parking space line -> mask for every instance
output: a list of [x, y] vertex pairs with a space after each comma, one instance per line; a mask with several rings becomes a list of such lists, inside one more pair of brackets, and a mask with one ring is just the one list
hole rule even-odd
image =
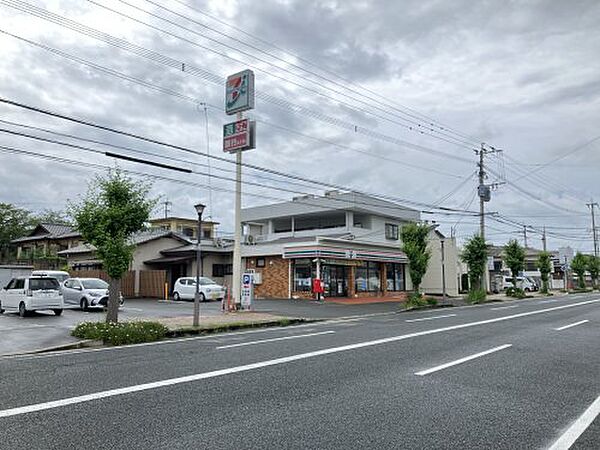
[[507, 348], [512, 347], [512, 344], [506, 344], [501, 346], [493, 348], [489, 350], [472, 355], [450, 362], [422, 371], [416, 372], [414, 375], [423, 376], [466, 362], [489, 354], [494, 353]]
[[568, 450], [585, 431], [600, 413], [600, 395], [586, 410], [567, 430], [548, 450]]
[[414, 322], [417, 322], [433, 320], [443, 318], [453, 317], [458, 316], [455, 314], [450, 314], [446, 315], [443, 315], [431, 317], [422, 318], [416, 319], [412, 319], [406, 320], [404, 321], [410, 323]]
[[312, 333], [308, 334], [287, 336], [275, 338], [254, 341], [238, 343], [232, 344], [216, 347], [216, 349], [225, 349], [253, 345], [281, 341], [296, 339], [300, 338], [309, 337], [328, 334], [334, 334], [336, 331], [324, 331], [322, 332]]
[[563, 327], [555, 328], [556, 331], [561, 331], [580, 325], [589, 322], [589, 320], [584, 320], [564, 326]]
[[490, 308], [490, 310], [494, 311], [498, 310], [502, 310], [516, 308], [520, 306], [518, 305], [510, 305], [512, 306], [508, 306], [500, 307]]

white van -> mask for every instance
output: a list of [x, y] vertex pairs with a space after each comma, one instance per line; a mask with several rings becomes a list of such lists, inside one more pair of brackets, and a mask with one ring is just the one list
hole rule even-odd
[[[532, 292], [536, 290], [536, 285], [530, 280], [526, 277], [521, 277], [517, 276], [516, 279], [516, 286], [526, 292]], [[514, 287], [513, 281], [513, 277], [507, 276], [503, 276], [502, 281], [502, 290], [506, 290], [510, 288]]]
[[61, 286], [66, 279], [70, 278], [70, 274], [66, 271], [46, 270], [36, 270], [31, 273], [32, 276], [42, 276], [51, 277], [57, 279]]
[[4, 287], [0, 291], [0, 312], [18, 312], [21, 317], [27, 316], [29, 312], [40, 310], [52, 310], [56, 316], [62, 315], [64, 304], [60, 285], [58, 280], [52, 277], [40, 276], [32, 276], [30, 277], [24, 277], [14, 278]]

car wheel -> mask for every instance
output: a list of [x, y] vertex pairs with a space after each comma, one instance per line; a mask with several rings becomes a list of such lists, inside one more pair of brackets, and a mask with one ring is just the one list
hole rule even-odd
[[205, 302], [206, 300], [206, 298], [204, 294], [202, 293], [200, 293], [200, 302]]
[[60, 316], [62, 314], [63, 310], [64, 309], [53, 309], [53, 311], [56, 316]]
[[22, 317], [22, 318], [27, 316], [28, 314], [28, 312], [25, 306], [25, 303], [23, 302], [22, 301], [19, 305], [19, 316]]
[[88, 311], [89, 307], [88, 299], [84, 298], [80, 300], [80, 306], [81, 310], [86, 311]]
[[530, 288], [526, 288], [523, 290], [527, 293], [531, 292]]
[[180, 300], [180, 296], [178, 292], [174, 292], [173, 295], [173, 297], [175, 301], [179, 301]]
[[1, 303], [0, 301], [0, 314], [3, 314], [5, 310], [2, 308]]

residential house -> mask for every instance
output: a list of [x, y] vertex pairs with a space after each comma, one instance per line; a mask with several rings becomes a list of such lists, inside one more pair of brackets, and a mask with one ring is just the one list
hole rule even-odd
[[62, 224], [40, 223], [26, 236], [12, 240], [10, 245], [16, 248], [17, 261], [27, 261], [36, 265], [42, 260], [52, 265], [57, 266], [62, 264], [59, 253], [64, 250], [79, 246], [83, 241], [80, 233], [70, 226]]
[[[322, 196], [298, 196], [287, 202], [242, 209], [242, 219], [245, 237], [242, 253], [244, 269], [256, 272], [255, 294], [262, 298], [312, 298], [312, 281], [318, 277], [322, 279], [326, 297], [402, 296], [413, 287], [407, 269], [408, 257], [401, 251], [400, 229], [409, 222], [420, 221], [420, 212], [391, 202], [353, 192], [328, 191]], [[447, 294], [458, 295], [456, 267], [457, 252], [454, 240], [445, 238], [431, 226], [430, 241], [432, 257], [421, 287], [427, 293], [442, 294], [441, 241], [445, 244]]]

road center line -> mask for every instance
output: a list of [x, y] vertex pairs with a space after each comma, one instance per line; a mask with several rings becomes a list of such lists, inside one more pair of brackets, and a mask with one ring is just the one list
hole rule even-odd
[[589, 322], [589, 320], [583, 320], [578, 322], [564, 326], [563, 327], [555, 328], [556, 331], [560, 331], [568, 329], [585, 323]]
[[280, 341], [295, 339], [314, 336], [329, 334], [334, 334], [336, 331], [322, 331], [324, 332], [319, 332], [307, 334], [281, 337], [254, 341], [232, 344], [216, 347], [216, 349], [225, 349], [246, 346], [259, 344]]
[[454, 317], [457, 315], [455, 314], [450, 314], [446, 315], [443, 315], [431, 317], [415, 319], [406, 320], [404, 321], [410, 323], [414, 322], [417, 322], [433, 320], [443, 318]]
[[450, 362], [422, 371], [416, 372], [415, 375], [424, 376], [453, 366], [458, 365], [471, 360], [493, 353], [507, 348], [512, 347], [512, 344], [506, 344], [501, 346], [493, 348], [489, 350], [482, 352], [469, 356]]
[[581, 302], [501, 317], [412, 333], [325, 349], [239, 366], [208, 372], [163, 380], [104, 391], [53, 401], [13, 408], [0, 410], [0, 418], [9, 417], [76, 404], [137, 392], [186, 383], [272, 366], [284, 364], [300, 360], [389, 343], [422, 336], [437, 334], [450, 331], [494, 323], [581, 306], [598, 303], [600, 299], [594, 299]]
[[510, 306], [499, 307], [491, 308], [489, 309], [493, 311], [501, 310], [510, 309], [519, 307], [519, 305], [512, 305]]
[[600, 413], [600, 395], [586, 410], [567, 430], [548, 450], [568, 450], [584, 432]]

